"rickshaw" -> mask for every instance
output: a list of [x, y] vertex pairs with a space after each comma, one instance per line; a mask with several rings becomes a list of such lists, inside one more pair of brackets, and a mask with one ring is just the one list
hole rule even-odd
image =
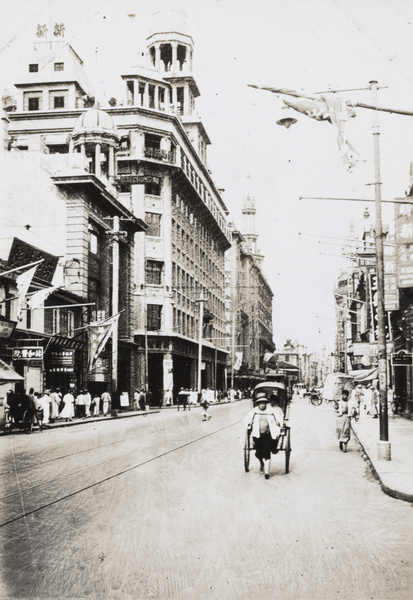
[[[254, 389], [252, 397], [252, 405], [254, 407], [258, 392], [264, 392], [271, 405], [277, 405], [282, 409], [284, 416], [284, 422], [281, 428], [277, 444], [272, 453], [275, 454], [281, 451], [285, 452], [285, 472], [288, 473], [289, 469], [291, 449], [291, 435], [290, 428], [288, 424], [290, 403], [284, 383], [276, 381], [267, 381], [257, 385]], [[244, 447], [244, 462], [245, 472], [249, 472], [250, 454], [254, 449], [254, 442], [251, 433], [251, 428], [247, 428]]]
[[35, 414], [33, 409], [25, 409], [22, 413], [18, 415], [12, 416], [9, 409], [5, 409], [5, 416], [4, 433], [10, 433], [14, 430], [24, 430], [25, 433], [28, 434], [32, 432], [35, 421]]

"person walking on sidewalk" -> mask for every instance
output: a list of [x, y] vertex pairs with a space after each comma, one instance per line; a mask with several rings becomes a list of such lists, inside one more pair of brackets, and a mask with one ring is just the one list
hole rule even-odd
[[85, 419], [85, 398], [82, 390], [81, 389], [75, 399], [75, 413], [76, 417], [80, 419], [81, 418]]
[[339, 402], [339, 409], [336, 422], [336, 435], [338, 439], [339, 443], [339, 447], [342, 452], [347, 453], [347, 445], [350, 439], [351, 435], [351, 430], [349, 413], [348, 400], [349, 392], [343, 388], [341, 398]]
[[376, 386], [373, 386], [372, 393], [372, 397], [370, 415], [374, 418], [378, 418], [379, 410], [379, 392]]
[[74, 402], [75, 402], [73, 394], [68, 390], [64, 395], [62, 401], [63, 407], [60, 413], [60, 418], [68, 421], [72, 421], [74, 414]]
[[108, 391], [106, 391], [102, 394], [101, 398], [102, 402], [102, 408], [103, 416], [107, 416], [110, 406], [111, 401], [111, 397]]
[[98, 417], [100, 413], [100, 397], [98, 394], [94, 394], [94, 396], [92, 400], [91, 408], [93, 415], [94, 416]]
[[85, 417], [90, 417], [91, 415], [91, 407], [92, 399], [91, 395], [88, 390], [84, 390], [85, 408]]

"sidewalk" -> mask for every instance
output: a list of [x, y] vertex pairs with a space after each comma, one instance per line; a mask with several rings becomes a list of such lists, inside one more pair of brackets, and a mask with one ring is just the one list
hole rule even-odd
[[389, 418], [388, 427], [388, 436], [391, 448], [391, 461], [378, 460], [378, 443], [380, 439], [380, 431], [379, 420], [368, 417], [360, 418], [359, 422], [351, 421], [352, 430], [367, 456], [384, 492], [393, 497], [413, 503], [413, 421], [399, 417]]

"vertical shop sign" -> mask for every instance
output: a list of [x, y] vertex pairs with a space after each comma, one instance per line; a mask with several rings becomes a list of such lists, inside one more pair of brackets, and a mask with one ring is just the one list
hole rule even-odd
[[413, 204], [395, 203], [395, 210], [396, 235], [397, 255], [397, 263], [398, 287], [403, 288], [413, 287]]

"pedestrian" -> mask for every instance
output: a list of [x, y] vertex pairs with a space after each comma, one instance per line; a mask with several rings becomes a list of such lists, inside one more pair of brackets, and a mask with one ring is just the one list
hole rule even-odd
[[395, 406], [394, 401], [394, 391], [393, 389], [390, 385], [388, 388], [387, 398], [387, 402], [388, 416], [392, 418], [394, 418], [394, 410]]
[[144, 411], [145, 411], [146, 400], [145, 395], [145, 390], [146, 389], [142, 388], [140, 393], [138, 403], [139, 401], [139, 410]]
[[35, 391], [34, 396], [34, 402], [36, 413], [36, 419], [38, 424], [39, 430], [40, 431], [42, 431], [43, 427], [43, 410], [41, 402], [41, 394]]
[[152, 406], [152, 393], [150, 389], [149, 388], [146, 392], [145, 397], [145, 409], [146, 411], [148, 407]]
[[255, 449], [255, 454], [260, 463], [260, 473], [264, 473], [265, 479], [269, 479], [269, 473], [271, 458], [271, 453], [276, 447], [278, 440], [282, 423], [278, 421], [270, 404], [265, 392], [258, 392], [255, 402], [255, 406], [247, 415], [244, 420], [244, 423], [251, 432]]
[[60, 418], [66, 420], [66, 422], [73, 420], [74, 414], [74, 406], [75, 400], [73, 395], [69, 389], [63, 396], [62, 401], [63, 407], [60, 413]]
[[183, 410], [185, 411], [187, 407], [189, 391], [188, 390], [181, 387], [181, 388], [178, 394], [177, 405], [178, 411], [181, 404], [183, 406]]
[[211, 416], [208, 412], [208, 410], [209, 404], [206, 398], [202, 398], [200, 404], [203, 410], [202, 413], [202, 420], [205, 421], [210, 419], [212, 417]]
[[100, 413], [100, 397], [97, 393], [95, 394], [94, 394], [91, 405], [91, 414], [98, 417]]
[[84, 393], [83, 393], [85, 401], [85, 417], [87, 418], [91, 416], [91, 407], [92, 399], [91, 395], [88, 390], [84, 390]]
[[51, 405], [50, 418], [52, 422], [57, 419], [59, 418], [60, 406], [60, 402], [61, 398], [57, 392], [53, 389], [52, 388], [50, 395]]
[[102, 402], [102, 408], [103, 416], [107, 416], [110, 407], [111, 401], [111, 397], [108, 391], [107, 390], [102, 394], [101, 398]]
[[138, 389], [135, 389], [134, 394], [134, 399], [133, 410], [138, 411], [140, 407], [139, 406], [139, 397], [140, 393], [139, 393]]
[[342, 452], [346, 453], [348, 441], [350, 440], [351, 430], [349, 412], [349, 401], [348, 403], [349, 392], [343, 388], [339, 404], [339, 408], [337, 416], [336, 425], [336, 435], [339, 442], [339, 447]]
[[171, 406], [172, 404], [172, 399], [173, 395], [172, 388], [167, 388], [169, 389], [165, 390], [165, 405], [167, 406]]
[[50, 420], [50, 404], [51, 406], [50, 390], [45, 390], [43, 396], [39, 398], [38, 402], [38, 406], [42, 412], [42, 428], [48, 428]]
[[85, 398], [83, 392], [83, 390], [80, 390], [75, 399], [75, 416], [80, 419], [80, 418], [85, 419]]
[[374, 418], [378, 418], [379, 411], [380, 407], [380, 403], [379, 392], [375, 384], [372, 389], [372, 397], [370, 415]]
[[360, 417], [364, 417], [370, 414], [371, 410], [372, 402], [372, 387], [371, 383], [366, 385], [368, 386], [365, 388], [364, 393], [363, 401], [360, 407]]

